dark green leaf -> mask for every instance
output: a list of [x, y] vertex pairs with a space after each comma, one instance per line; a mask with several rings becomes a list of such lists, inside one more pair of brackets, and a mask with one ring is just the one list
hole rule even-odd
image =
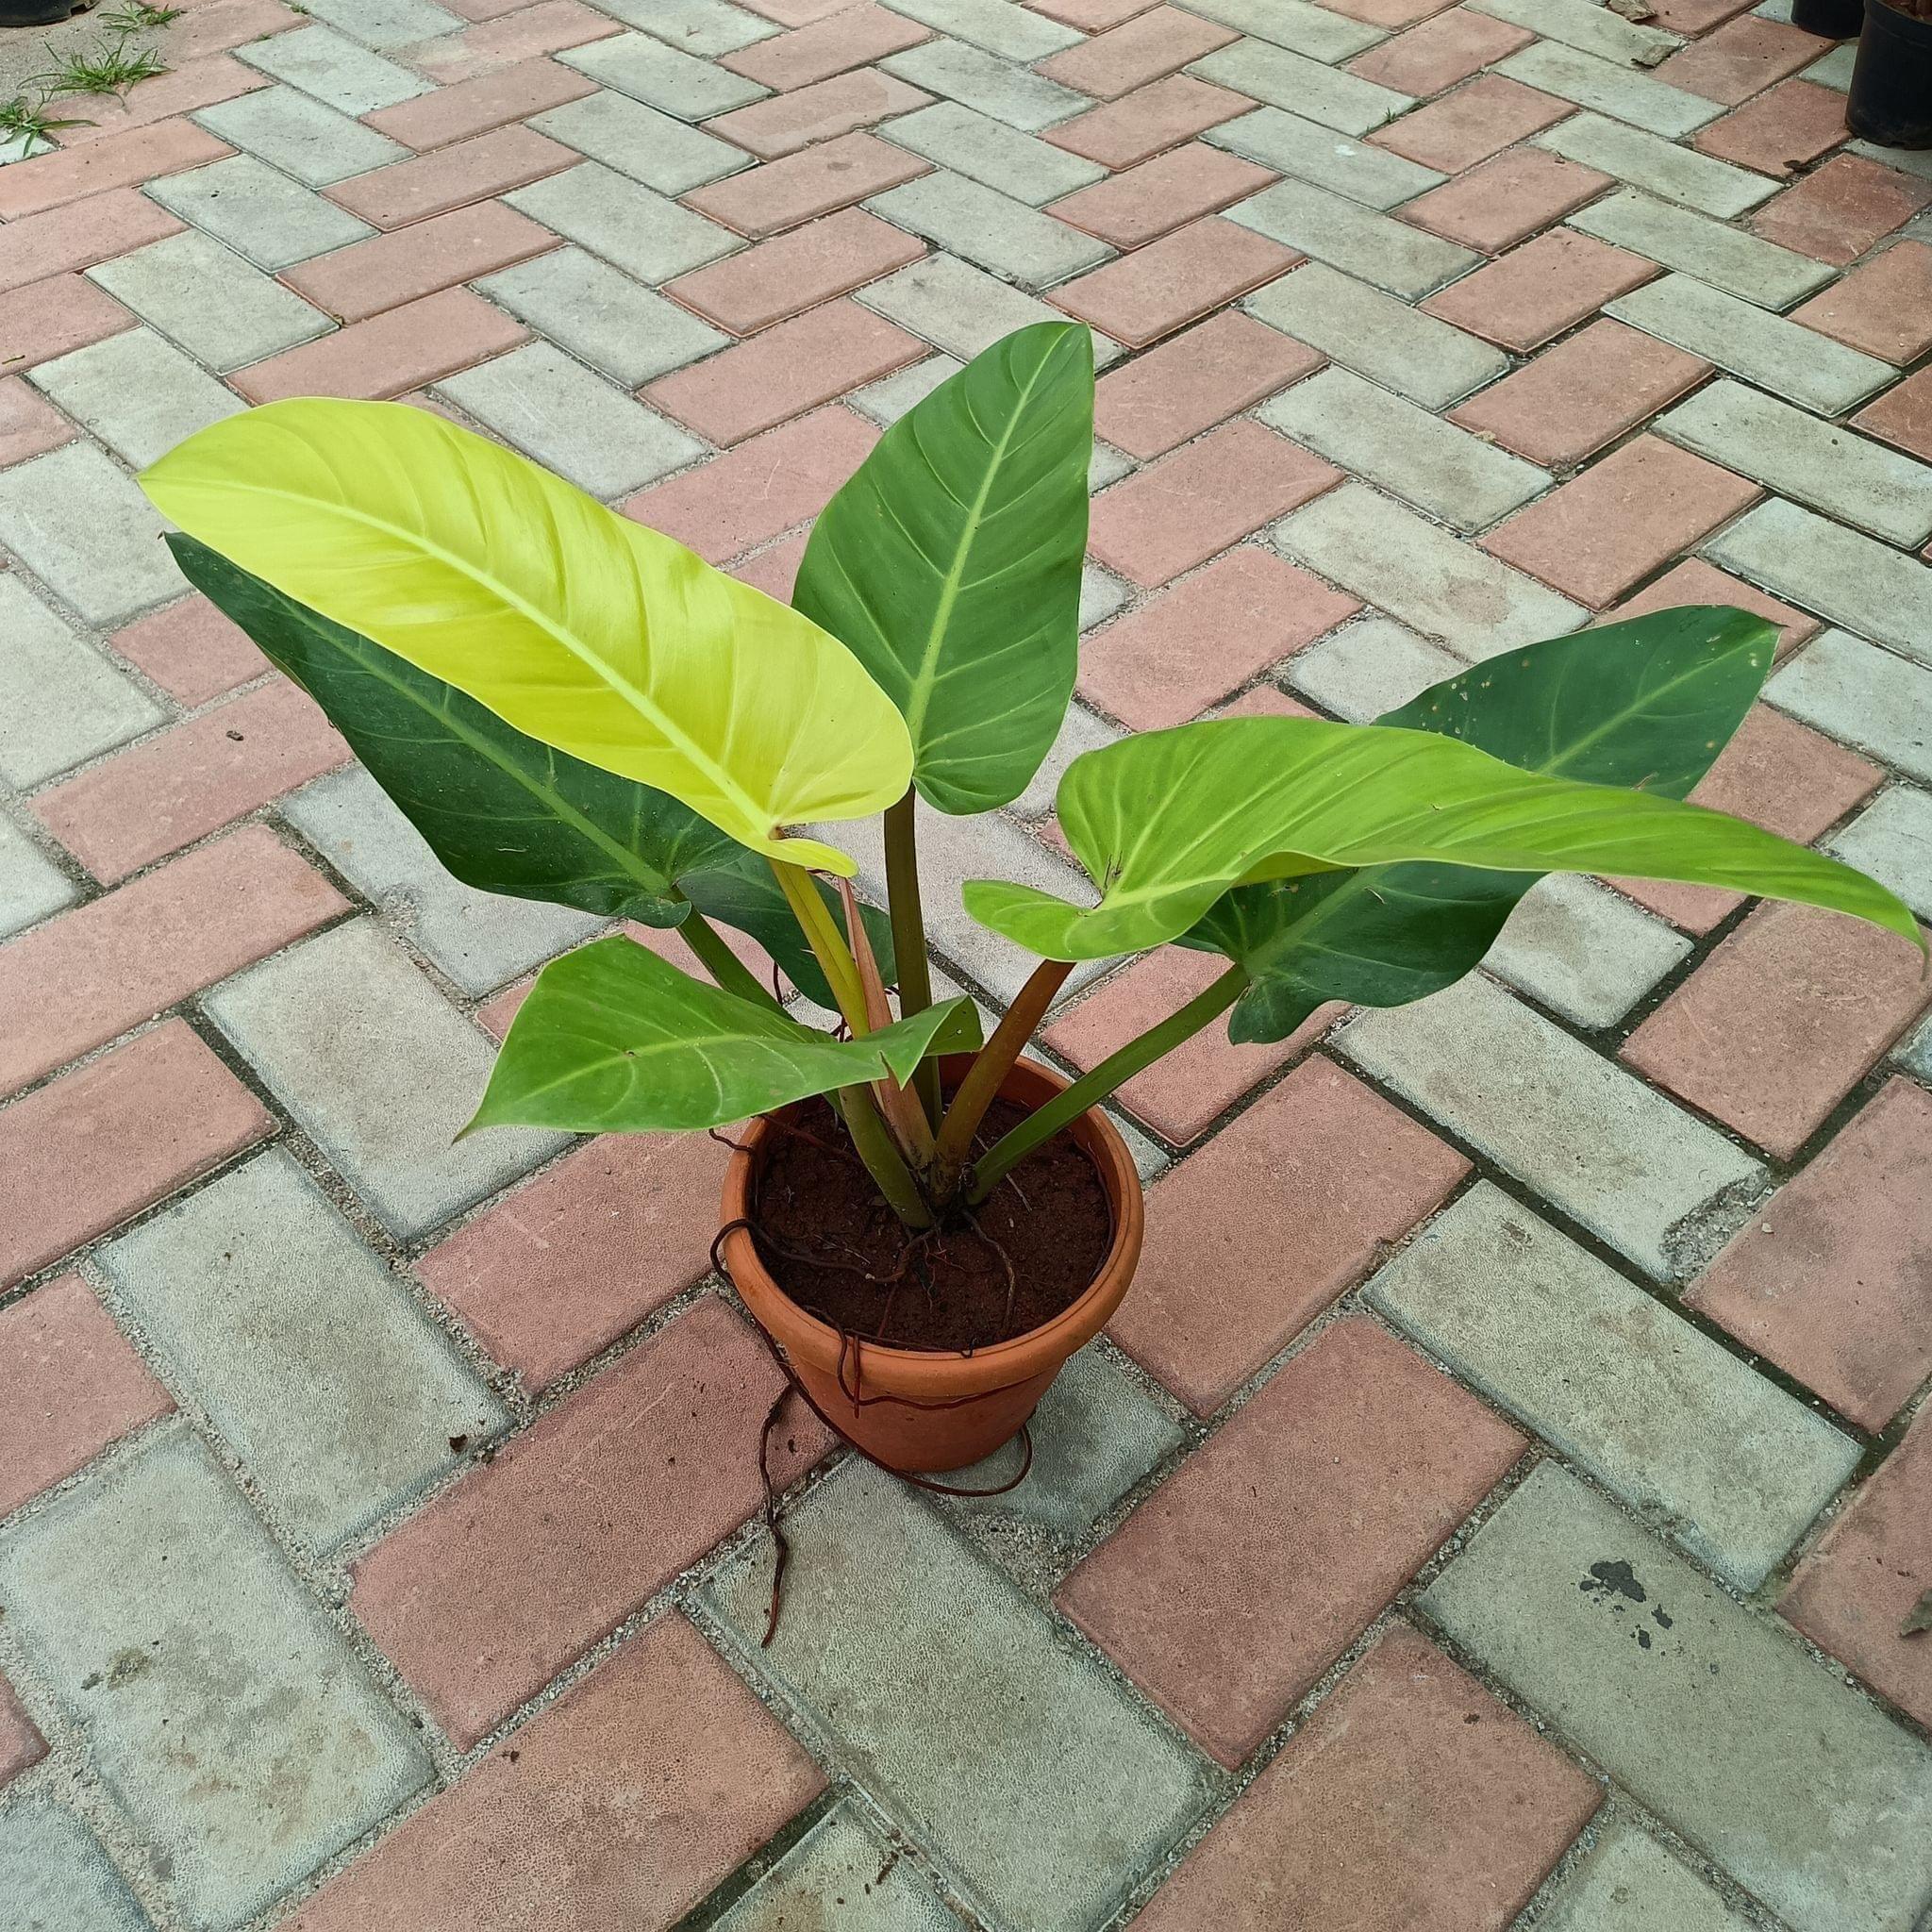
[[[833, 997], [767, 863], [678, 801], [642, 785], [576, 759], [516, 730], [477, 702], [358, 634], [312, 611], [192, 538], [172, 533], [167, 540], [184, 574], [324, 708], [365, 765], [457, 878], [475, 888], [669, 928], [682, 924], [691, 907], [757, 939], [807, 997], [829, 1008]], [[889, 921], [866, 908], [867, 926], [888, 984], [894, 979]], [[836, 915], [838, 899], [820, 886]]]
[[[1696, 785], [1746, 715], [1769, 669], [1777, 633], [1763, 621], [1729, 608], [1689, 608], [1577, 633], [1494, 658], [1429, 689], [1377, 722], [1453, 735], [1527, 771], [1683, 798]], [[1325, 999], [1370, 1006], [1398, 1006], [1455, 983], [1482, 959], [1520, 898], [1541, 874], [1488, 873], [1458, 866], [1405, 863], [1240, 888], [1224, 895], [1180, 942], [1223, 953], [1245, 965], [1255, 982], [1229, 1017], [1229, 1036], [1240, 1042], [1279, 1040]]]
[[1093, 398], [1091, 336], [1084, 325], [1042, 322], [998, 341], [898, 419], [817, 520], [797, 576], [793, 607], [847, 644], [898, 706], [912, 735], [916, 788], [938, 809], [961, 815], [1003, 806], [1025, 789], [1058, 735], [1074, 685], [1077, 655], [1080, 571], [1086, 545]]
[[675, 927], [689, 912], [675, 883], [688, 871], [729, 866], [746, 855], [732, 838], [667, 795], [570, 757], [523, 734], [474, 700], [358, 634], [310, 610], [190, 537], [172, 533], [167, 540], [184, 575], [321, 705], [376, 780], [412, 822], [454, 876], [479, 890], [565, 905], [596, 914]]

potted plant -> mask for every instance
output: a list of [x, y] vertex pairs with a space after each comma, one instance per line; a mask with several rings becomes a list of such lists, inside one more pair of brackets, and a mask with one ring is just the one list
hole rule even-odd
[[[1910, 912], [1884, 888], [1828, 858], [1683, 800], [1747, 712], [1773, 660], [1774, 628], [1730, 608], [1673, 610], [1492, 657], [1368, 726], [1293, 717], [1224, 718], [1126, 738], [1072, 760], [1058, 787], [1058, 829], [1092, 884], [1079, 902], [994, 879], [964, 886], [969, 914], [1040, 960], [988, 1041], [967, 998], [933, 1001], [919, 888], [914, 800], [952, 815], [995, 809], [1028, 786], [1058, 736], [1074, 678], [1092, 407], [1091, 339], [1076, 325], [1040, 324], [1000, 341], [901, 418], [818, 519], [788, 608], [493, 443], [412, 407], [308, 400], [277, 403], [203, 429], [145, 474], [183, 572], [319, 702], [452, 873], [468, 884], [675, 930], [703, 977], [617, 934], [550, 962], [515, 1017], [470, 1129], [514, 1124], [581, 1131], [739, 1130], [724, 1200], [723, 1257], [743, 1300], [805, 1392], [845, 1438], [901, 1474], [960, 1468], [1015, 1434], [1067, 1357], [1100, 1330], [1130, 1285], [1142, 1223], [1134, 1164], [1099, 1105], [1125, 1079], [1224, 1014], [1234, 1041], [1279, 1041], [1328, 1000], [1393, 1006], [1445, 987], [1475, 965], [1535, 878], [1562, 868], [1703, 883], [1840, 908], [1919, 941]], [[1172, 943], [1223, 955], [1227, 966], [1205, 991], [1075, 1081], [1023, 1056], [1074, 967]], [[859, 906], [840, 825], [883, 813], [885, 912]], [[804, 1024], [719, 930], [748, 934], [838, 1026]]]

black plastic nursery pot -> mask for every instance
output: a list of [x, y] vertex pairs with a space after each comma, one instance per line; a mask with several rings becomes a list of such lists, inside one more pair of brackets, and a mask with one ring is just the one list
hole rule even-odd
[[1883, 146], [1909, 149], [1932, 148], [1932, 20], [1915, 18], [1880, 0], [1864, 0], [1864, 19], [1846, 111], [1847, 125], [1857, 137]]
[[1864, 20], [1864, 0], [1793, 0], [1790, 20], [1791, 25], [1805, 31], [1826, 39], [1840, 40], [1856, 38], [1860, 34]]
[[40, 26], [61, 24], [73, 15], [86, 10], [95, 4], [95, 0], [0, 0], [0, 28]]

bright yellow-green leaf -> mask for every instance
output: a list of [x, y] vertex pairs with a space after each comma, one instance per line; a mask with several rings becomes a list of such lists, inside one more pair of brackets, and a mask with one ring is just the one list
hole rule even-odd
[[1103, 893], [1090, 910], [1025, 887], [978, 880], [964, 885], [964, 903], [974, 919], [1046, 958], [1077, 960], [1144, 949], [1180, 936], [1231, 886], [1353, 867], [1424, 861], [1519, 873], [1574, 870], [1706, 884], [1848, 911], [1923, 944], [1913, 916], [1895, 895], [1854, 869], [1734, 817], [1645, 792], [1535, 775], [1452, 738], [1405, 729], [1277, 718], [1208, 721], [1126, 739], [1074, 759], [1059, 785], [1056, 809], [1068, 842]]
[[154, 503], [187, 532], [280, 591], [460, 690], [522, 731], [587, 762], [669, 792], [750, 849], [850, 876], [854, 861], [830, 845], [780, 836], [784, 826], [872, 816], [903, 795], [912, 772], [909, 735], [896, 708], [846, 647], [800, 614], [715, 569], [669, 538], [629, 521], [521, 457], [424, 410], [399, 405], [302, 399], [269, 405], [197, 432], [141, 478]]

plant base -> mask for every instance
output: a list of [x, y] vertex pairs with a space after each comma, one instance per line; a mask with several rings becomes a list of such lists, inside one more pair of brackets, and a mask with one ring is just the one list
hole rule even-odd
[[[899, 1473], [939, 1473], [964, 1467], [992, 1452], [1018, 1432], [1068, 1357], [1102, 1329], [1127, 1291], [1141, 1248], [1143, 1216], [1140, 1180], [1125, 1144], [1104, 1116], [1089, 1112], [1068, 1131], [1100, 1177], [1112, 1223], [1110, 1238], [1091, 1283], [1054, 1318], [1006, 1341], [972, 1350], [939, 1351], [891, 1346], [866, 1341], [811, 1315], [784, 1291], [759, 1257], [751, 1228], [757, 1184], [781, 1134], [763, 1120], [753, 1123], [730, 1164], [724, 1191], [722, 1257], [746, 1306], [779, 1348], [798, 1380], [828, 1421], [864, 1452]], [[1030, 1111], [1067, 1085], [1051, 1070], [1022, 1060], [1002, 1087], [1002, 1098]], [[963, 1061], [943, 1070], [955, 1079], [965, 1070]], [[1017, 1171], [1023, 1188], [1029, 1167]]]

